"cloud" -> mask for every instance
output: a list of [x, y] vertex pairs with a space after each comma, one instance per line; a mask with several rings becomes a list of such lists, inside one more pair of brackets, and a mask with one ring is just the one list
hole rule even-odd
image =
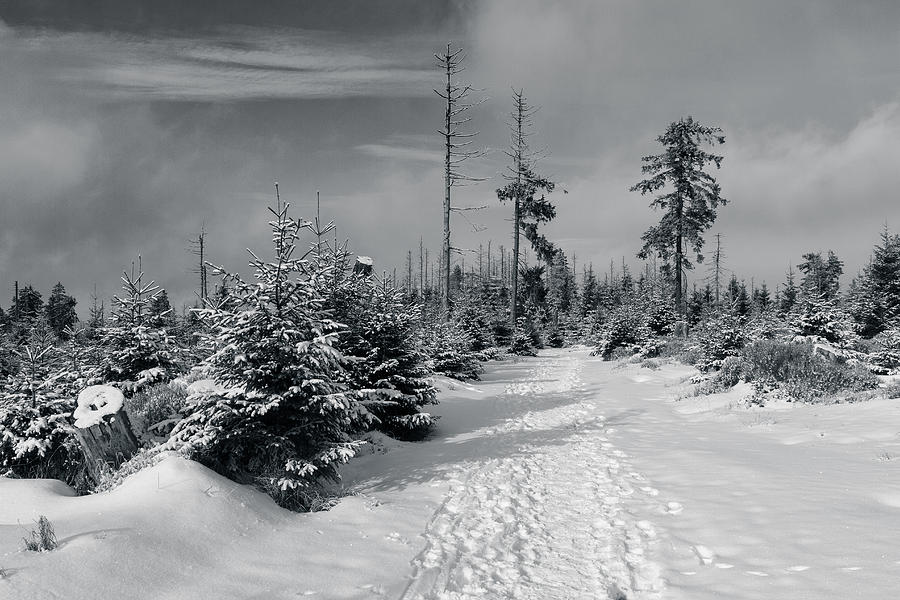
[[442, 166], [444, 159], [444, 154], [436, 149], [438, 137], [434, 136], [407, 136], [391, 135], [383, 143], [370, 143], [357, 145], [355, 149], [369, 156], [384, 160], [410, 162], [424, 162]]
[[[229, 101], [282, 98], [336, 98], [354, 96], [399, 97], [430, 95], [429, 82], [433, 74], [428, 43], [421, 37], [412, 36], [404, 39], [341, 35], [315, 31], [229, 27], [197, 38], [94, 32], [71, 32], [26, 28], [6, 31], [1, 40], [5, 52], [10, 49], [28, 55], [29, 60], [42, 66], [41, 76], [101, 99], [140, 99], [206, 101]], [[409, 52], [418, 47], [422, 52]]]

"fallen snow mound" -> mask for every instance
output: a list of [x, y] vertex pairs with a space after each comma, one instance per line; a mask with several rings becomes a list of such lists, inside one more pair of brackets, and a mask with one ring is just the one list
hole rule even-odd
[[77, 400], [77, 406], [72, 416], [76, 419], [74, 425], [83, 429], [101, 423], [104, 416], [116, 414], [124, 406], [124, 397], [121, 391], [111, 386], [103, 385], [94, 385], [86, 388], [79, 393]]

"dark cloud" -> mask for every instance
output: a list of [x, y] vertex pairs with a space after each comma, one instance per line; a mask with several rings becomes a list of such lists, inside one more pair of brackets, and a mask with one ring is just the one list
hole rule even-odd
[[268, 0], [261, 2], [241, 0], [90, 0], [1, 0], [0, 17], [13, 25], [37, 26], [68, 30], [118, 31], [144, 33], [148, 30], [202, 32], [222, 26], [240, 25], [273, 28], [282, 27], [365, 33], [400, 32], [442, 30], [458, 26], [466, 2], [441, 0], [422, 2], [418, 0], [342, 0], [338, 2], [323, 2], [300, 0]]
[[491, 151], [470, 168], [490, 181], [456, 190], [455, 203], [488, 208], [466, 216], [478, 227], [454, 218], [454, 240], [462, 248], [509, 243], [508, 207], [499, 206], [493, 190], [502, 184], [510, 87], [522, 87], [536, 106], [534, 147], [549, 149], [539, 167], [570, 193], [554, 195], [560, 215], [548, 230], [581, 265], [591, 260], [600, 271], [624, 259], [636, 269], [640, 234], [657, 219], [646, 199], [627, 191], [640, 177], [640, 156], [659, 150], [654, 139], [669, 122], [687, 114], [726, 129], [725, 162], [718, 175], [729, 201], [711, 233], [723, 232], [729, 264], [741, 277], [780, 281], [785, 268], [807, 250], [834, 248], [853, 272], [863, 264], [883, 222], [900, 231], [896, 206], [900, 85], [900, 4], [895, 2], [575, 1], [495, 0], [488, 2], [215, 2], [3, 2], [0, 7], [0, 149], [0, 300], [6, 306], [14, 278], [47, 289], [59, 279], [85, 303], [95, 281], [107, 297], [115, 290], [117, 274], [141, 252], [146, 270], [179, 301], [191, 300], [194, 281], [188, 241], [205, 223], [212, 259], [235, 269], [246, 264], [245, 247], [266, 248], [265, 213], [276, 179], [300, 216], [313, 215], [316, 189], [321, 190], [323, 215], [361, 252], [376, 257], [378, 269], [402, 268], [409, 248], [439, 247], [442, 179], [438, 136], [443, 107], [430, 89], [441, 83], [430, 56], [450, 39], [468, 50], [466, 77], [489, 99], [471, 113], [478, 143]]

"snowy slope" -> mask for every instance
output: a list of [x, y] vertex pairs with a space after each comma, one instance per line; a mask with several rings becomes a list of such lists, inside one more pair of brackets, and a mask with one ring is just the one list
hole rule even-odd
[[[599, 361], [582, 350], [557, 350], [529, 360], [493, 364], [481, 383], [442, 382], [439, 428], [431, 440], [417, 444], [396, 443], [353, 462], [344, 471], [349, 495], [332, 511], [308, 515], [289, 514], [252, 489], [237, 485], [192, 462], [172, 458], [135, 476], [111, 493], [78, 498], [59, 482], [0, 480], [0, 566], [8, 574], [0, 580], [0, 598], [332, 598], [462, 599], [466, 598], [625, 599], [889, 598], [900, 586], [900, 401], [814, 407], [785, 404], [752, 411], [733, 404], [739, 394], [676, 401], [689, 368], [668, 366], [656, 371]], [[21, 539], [40, 513], [54, 522], [62, 547], [43, 555], [21, 552]]]

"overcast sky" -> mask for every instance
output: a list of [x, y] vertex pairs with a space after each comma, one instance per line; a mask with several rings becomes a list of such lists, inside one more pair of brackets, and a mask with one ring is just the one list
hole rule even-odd
[[[523, 88], [530, 102], [542, 108], [535, 118], [534, 145], [549, 150], [538, 170], [570, 192], [554, 194], [559, 214], [548, 233], [568, 252], [604, 271], [612, 259], [639, 267], [640, 235], [659, 218], [640, 195], [627, 190], [640, 179], [641, 156], [659, 151], [655, 139], [670, 122], [686, 115], [725, 130], [724, 165], [717, 174], [728, 202], [706, 239], [722, 232], [727, 266], [743, 278], [775, 286], [804, 252], [832, 249], [846, 261], [850, 276], [864, 264], [884, 224], [900, 231], [900, 3], [895, 0], [764, 0], [496, 1], [345, 0], [341, 2], [270, 1], [0, 0], [0, 305], [9, 307], [14, 280], [31, 283], [45, 294], [58, 279], [78, 298], [82, 317], [95, 283], [102, 297], [116, 292], [119, 273], [141, 253], [146, 273], [164, 286], [178, 303], [190, 300], [196, 287], [188, 241], [205, 226], [210, 260], [236, 270], [246, 265], [246, 247], [266, 250], [266, 212], [276, 180], [298, 216], [311, 217], [320, 189], [323, 217], [334, 220], [357, 252], [373, 256], [379, 269], [403, 268], [407, 248], [417, 247], [420, 234], [434, 251], [440, 246], [442, 187], [440, 124], [443, 108], [432, 90], [441, 80], [431, 55], [451, 41], [468, 52], [466, 77], [486, 99], [471, 115], [479, 144], [490, 152], [469, 171], [492, 179], [458, 191], [458, 204], [489, 206], [470, 218], [483, 232], [456, 218], [453, 228], [457, 245], [474, 249], [489, 239], [509, 246], [508, 209], [497, 204], [511, 87]], [[691, 278], [704, 276], [701, 264]]]

